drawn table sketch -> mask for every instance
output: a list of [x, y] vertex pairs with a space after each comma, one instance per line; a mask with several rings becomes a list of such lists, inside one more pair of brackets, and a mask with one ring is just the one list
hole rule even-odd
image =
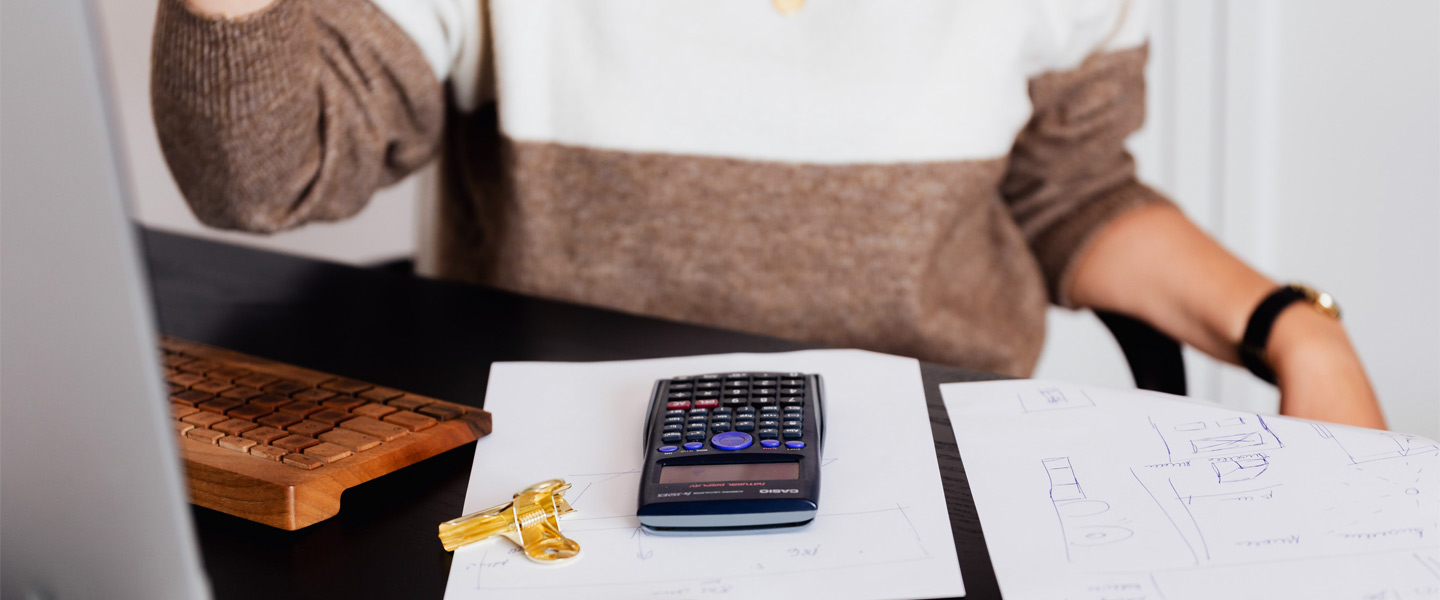
[[1394, 600], [1440, 597], [1440, 450], [1434, 441], [1409, 435], [1239, 412], [1164, 394], [1031, 381], [942, 384], [941, 391], [953, 426], [1002, 593], [1009, 600], [1065, 598], [1075, 600], [1110, 598], [1173, 600], [1224, 598], [1316, 598]]
[[[739, 598], [925, 598], [959, 596], [964, 594], [917, 361], [856, 350], [817, 350], [772, 354], [738, 354], [600, 363], [497, 363], [492, 366], [485, 405], [498, 422], [495, 432], [478, 442], [464, 510], [470, 512], [505, 501], [515, 491], [542, 480], [559, 477], [574, 485], [565, 496], [577, 512], [561, 520], [562, 531], [582, 546], [573, 565], [534, 565], [507, 541], [497, 539], [462, 548], [455, 553], [445, 595], [450, 600], [477, 598], [699, 598], [726, 595]], [[826, 395], [826, 430], [818, 517], [810, 526], [794, 532], [703, 537], [664, 537], [643, 533], [635, 516], [646, 409], [654, 380], [676, 376], [731, 371], [811, 372], [823, 375]]]

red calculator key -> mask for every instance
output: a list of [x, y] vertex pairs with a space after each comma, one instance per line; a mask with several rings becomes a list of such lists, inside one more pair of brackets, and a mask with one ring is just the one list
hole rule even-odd
[[719, 401], [715, 399], [702, 399], [694, 401], [694, 406], [697, 408], [714, 408], [719, 405]]
[[671, 401], [667, 403], [667, 409], [683, 409], [688, 408], [692, 405], [690, 401]]

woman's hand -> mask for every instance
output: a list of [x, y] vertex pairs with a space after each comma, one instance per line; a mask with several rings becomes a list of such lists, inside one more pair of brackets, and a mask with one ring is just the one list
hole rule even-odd
[[1371, 385], [1358, 357], [1340, 323], [1302, 303], [1295, 303], [1282, 312], [1277, 319], [1267, 347], [1267, 358], [1275, 373], [1281, 393], [1280, 412], [1284, 415], [1380, 429], [1387, 427]]

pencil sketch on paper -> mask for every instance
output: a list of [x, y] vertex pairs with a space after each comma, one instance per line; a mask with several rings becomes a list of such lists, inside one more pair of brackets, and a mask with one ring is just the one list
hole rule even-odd
[[[1015, 381], [941, 386], [988, 540], [1026, 539], [1041, 543], [992, 545], [992, 559], [1007, 598], [1151, 598], [1169, 600], [1212, 597], [1440, 598], [1440, 445], [1419, 436], [1321, 424], [1241, 412], [1139, 392], [1117, 392], [1061, 384]], [[1043, 504], [1015, 496], [1014, 489], [1044, 492]], [[1058, 410], [1065, 406], [1078, 397], [1089, 411]], [[1000, 405], [1011, 407], [1017, 397], [1025, 411], [999, 410]], [[1044, 580], [1029, 576], [1039, 569], [1052, 575]]]

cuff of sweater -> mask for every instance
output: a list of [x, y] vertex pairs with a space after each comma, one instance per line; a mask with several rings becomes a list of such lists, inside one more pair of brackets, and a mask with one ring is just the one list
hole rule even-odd
[[1085, 204], [1068, 218], [1061, 220], [1033, 242], [1032, 247], [1045, 275], [1052, 302], [1065, 308], [1077, 308], [1068, 295], [1078, 262], [1098, 234], [1118, 217], [1139, 207], [1157, 204], [1173, 204], [1163, 194], [1137, 181], [1132, 180]]
[[152, 96], [170, 100], [166, 108], [182, 110], [191, 117], [237, 121], [277, 105], [276, 91], [310, 89], [304, 82], [313, 80], [313, 73], [300, 72], [301, 65], [311, 65], [314, 61], [303, 60], [303, 53], [313, 50], [313, 25], [308, 17], [308, 4], [302, 0], [279, 0], [258, 12], [234, 18], [199, 14], [180, 0], [160, 0], [152, 54]]

